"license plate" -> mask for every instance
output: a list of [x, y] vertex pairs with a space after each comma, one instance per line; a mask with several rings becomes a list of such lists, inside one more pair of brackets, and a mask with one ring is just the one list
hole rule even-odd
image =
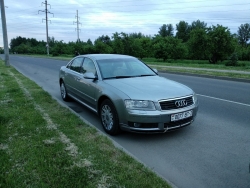
[[171, 121], [176, 121], [188, 118], [192, 116], [192, 110], [184, 112], [181, 113], [173, 114], [171, 116]]

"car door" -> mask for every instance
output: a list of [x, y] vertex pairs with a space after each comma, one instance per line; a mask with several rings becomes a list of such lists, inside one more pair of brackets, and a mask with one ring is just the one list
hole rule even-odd
[[67, 72], [66, 72], [64, 81], [66, 85], [67, 90], [69, 94], [74, 96], [75, 97], [79, 98], [80, 92], [79, 94], [78, 85], [80, 83], [78, 83], [82, 76], [82, 74], [80, 73], [82, 65], [82, 64], [84, 57], [78, 57], [74, 59], [73, 59], [71, 63], [67, 66]]
[[87, 105], [92, 108], [96, 109], [97, 101], [98, 84], [98, 79], [92, 79], [86, 78], [83, 76], [87, 73], [92, 72], [95, 76], [97, 75], [96, 68], [94, 62], [90, 59], [86, 57], [83, 62], [81, 69], [83, 71], [81, 71], [83, 75], [80, 82], [79, 81], [78, 90], [80, 91], [81, 99]]

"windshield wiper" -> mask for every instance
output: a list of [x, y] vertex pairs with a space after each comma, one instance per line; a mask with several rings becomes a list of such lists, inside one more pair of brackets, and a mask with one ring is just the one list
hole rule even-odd
[[115, 79], [126, 78], [139, 77], [152, 76], [157, 76], [153, 74], [142, 74], [144, 75], [139, 75], [125, 76], [118, 76], [103, 78], [106, 79]]
[[135, 76], [115, 76], [113, 77], [108, 77], [103, 79], [115, 79], [126, 78], [130, 78]]
[[144, 74], [142, 75], [137, 75], [137, 77], [141, 77], [150, 76], [156, 76], [153, 74]]

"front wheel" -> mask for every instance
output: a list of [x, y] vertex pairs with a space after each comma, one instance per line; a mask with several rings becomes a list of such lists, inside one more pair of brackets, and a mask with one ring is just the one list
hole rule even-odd
[[64, 101], [68, 101], [69, 97], [67, 93], [67, 92], [64, 82], [62, 81], [60, 85], [61, 96]]
[[103, 101], [100, 107], [100, 116], [102, 125], [106, 133], [110, 134], [111, 135], [117, 135], [120, 131], [119, 123], [119, 119], [115, 108], [113, 104], [110, 100], [107, 99]]

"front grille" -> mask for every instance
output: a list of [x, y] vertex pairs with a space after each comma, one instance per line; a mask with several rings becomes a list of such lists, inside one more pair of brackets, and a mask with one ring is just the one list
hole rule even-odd
[[[168, 110], [177, 109], [193, 105], [193, 98], [191, 95], [190, 97], [182, 98], [175, 99], [171, 100], [163, 100], [159, 102], [160, 105], [162, 110]], [[187, 105], [178, 107], [175, 103], [177, 102], [175, 101], [179, 101], [181, 100], [185, 100], [187, 103]]]
[[164, 123], [164, 128], [169, 128], [169, 129], [180, 126], [181, 127], [189, 125], [192, 121], [192, 118], [194, 117], [189, 117], [189, 118], [178, 121], [166, 123]]

